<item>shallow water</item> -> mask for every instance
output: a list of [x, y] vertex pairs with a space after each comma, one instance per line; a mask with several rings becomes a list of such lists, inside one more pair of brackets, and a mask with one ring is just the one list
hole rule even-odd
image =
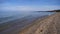
[[15, 11], [0, 11], [0, 24], [6, 22], [18, 19], [25, 17], [29, 18], [26, 16], [30, 16], [29, 19], [32, 17], [32, 18], [37, 17], [38, 17], [46, 15], [50, 15], [54, 13], [52, 12], [27, 12]]

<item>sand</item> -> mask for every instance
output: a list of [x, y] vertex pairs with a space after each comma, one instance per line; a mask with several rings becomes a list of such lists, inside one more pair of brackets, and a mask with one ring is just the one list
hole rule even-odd
[[35, 21], [37, 22], [33, 25], [19, 32], [19, 34], [60, 34], [60, 13], [58, 11], [56, 14], [49, 16], [46, 18], [40, 21], [41, 20]]

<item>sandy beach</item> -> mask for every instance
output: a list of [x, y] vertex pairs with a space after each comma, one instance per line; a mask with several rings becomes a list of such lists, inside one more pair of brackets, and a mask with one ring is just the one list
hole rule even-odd
[[55, 14], [47, 17], [47, 18], [40, 21], [36, 22], [37, 23], [32, 26], [21, 31], [19, 34], [60, 34], [60, 19], [59, 21], [60, 17], [60, 13], [59, 12]]

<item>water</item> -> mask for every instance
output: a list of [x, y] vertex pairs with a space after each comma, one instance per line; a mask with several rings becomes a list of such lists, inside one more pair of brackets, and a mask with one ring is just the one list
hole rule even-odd
[[0, 24], [6, 22], [18, 19], [25, 17], [29, 18], [26, 16], [31, 16], [29, 19], [32, 17], [34, 17], [32, 18], [42, 16], [46, 15], [50, 15], [54, 13], [50, 12], [28, 12], [16, 11], [0, 11]]

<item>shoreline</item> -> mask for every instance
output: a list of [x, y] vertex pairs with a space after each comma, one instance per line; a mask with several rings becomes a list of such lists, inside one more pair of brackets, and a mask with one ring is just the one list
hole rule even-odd
[[[6, 24], [3, 24], [2, 26], [0, 26], [0, 31], [1, 31], [1, 34], [2, 34], [2, 33], [4, 34], [5, 33], [7, 34], [8, 33], [9, 34], [8, 32], [10, 32], [12, 34], [12, 32], [14, 32], [14, 34], [17, 34], [14, 32], [16, 30], [17, 31], [19, 30], [20, 31], [22, 29], [23, 30], [25, 28], [33, 24], [35, 24], [33, 22], [39, 19], [41, 19], [48, 16], [47, 15], [44, 16], [42, 16], [38, 18], [35, 18], [35, 20], [32, 21], [32, 23], [29, 24], [27, 21], [28, 24], [25, 25], [25, 26], [20, 26], [20, 23], [19, 22], [20, 22], [20, 19], [17, 20], [18, 23], [14, 23], [14, 21], [10, 23], [10, 26], [8, 22]], [[21, 21], [22, 23], [25, 22], [26, 20], [24, 20], [24, 17], [23, 20]], [[20, 27], [22, 27], [21, 29]], [[13, 28], [15, 28], [15, 30]], [[18, 30], [16, 30], [17, 28]], [[6, 31], [9, 30], [9, 31]], [[5, 32], [3, 33], [3, 32]], [[24, 25], [24, 24], [23, 24]], [[12, 28], [13, 27], [13, 28]], [[12, 29], [11, 28], [12, 28]], [[20, 28], [20, 29], [19, 28]], [[10, 30], [11, 29], [11, 30]], [[5, 31], [4, 31], [5, 30]]]

